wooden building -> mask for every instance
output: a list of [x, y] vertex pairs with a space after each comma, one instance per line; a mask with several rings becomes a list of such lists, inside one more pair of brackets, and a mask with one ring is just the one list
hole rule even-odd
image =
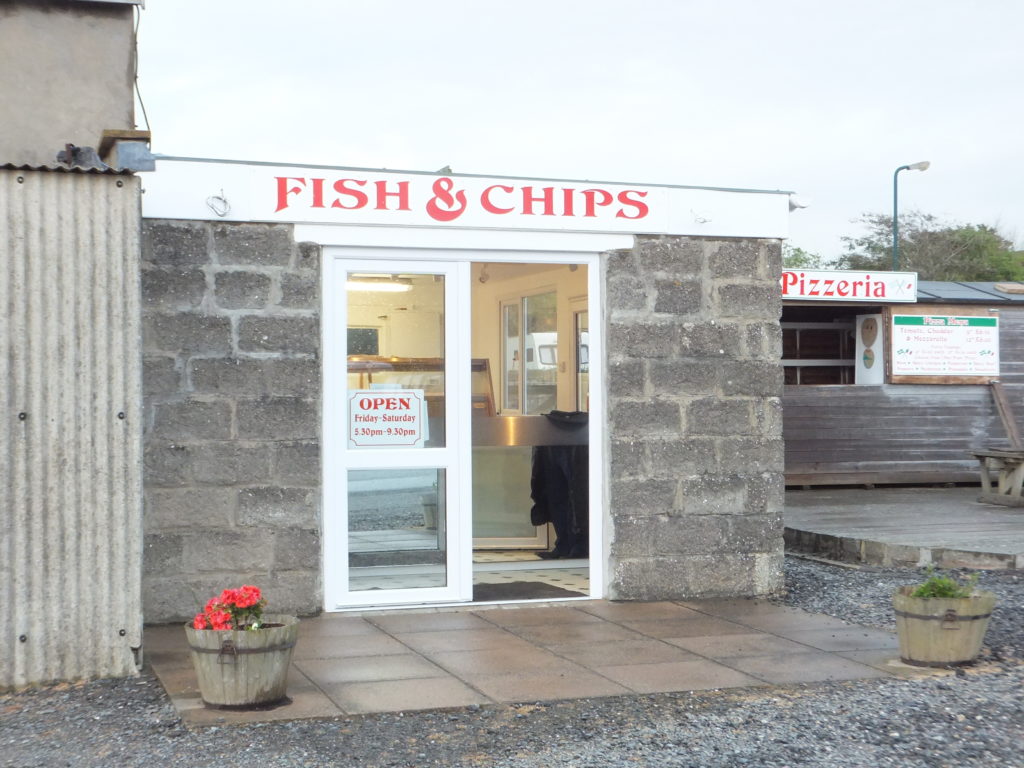
[[[989, 381], [1001, 381], [1012, 410], [1024, 420], [1024, 285], [1017, 283], [949, 283], [924, 281], [916, 284], [916, 302], [821, 301], [810, 298], [784, 298], [782, 318], [785, 383], [783, 400], [786, 484], [791, 486], [979, 482], [978, 464], [969, 451], [1006, 444], [1006, 434], [995, 405]], [[940, 334], [931, 354], [899, 342], [911, 337], [899, 323], [933, 323], [926, 332]], [[908, 374], [907, 363], [914, 350], [934, 359]], [[983, 362], [980, 368], [967, 361], [967, 352]], [[872, 351], [863, 339], [878, 334]], [[988, 333], [988, 347], [979, 342], [981, 333]], [[948, 347], [941, 339], [961, 339]], [[961, 323], [961, 328], [947, 327], [947, 323]], [[975, 323], [986, 327], [971, 332]]]

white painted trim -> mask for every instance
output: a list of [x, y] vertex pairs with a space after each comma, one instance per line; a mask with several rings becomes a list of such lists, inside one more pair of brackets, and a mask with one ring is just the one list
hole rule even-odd
[[[344, 348], [344, 330], [347, 325], [347, 295], [345, 290], [332, 290], [332, 285], [344, 285], [346, 270], [379, 270], [379, 262], [349, 249], [330, 249], [324, 251], [323, 280], [323, 353], [324, 375], [322, 431], [324, 553], [338, 553], [338, 557], [324, 557], [324, 609], [331, 612], [346, 607], [386, 604], [420, 604], [426, 602], [469, 602], [472, 594], [471, 503], [470, 360], [470, 323], [468, 302], [459, 301], [461, 287], [470, 285], [469, 263], [453, 260], [437, 261], [437, 252], [431, 252], [434, 260], [410, 260], [408, 251], [402, 252], [406, 259], [389, 261], [387, 269], [415, 273], [444, 274], [453, 288], [445, 291], [445, 316], [446, 446], [441, 448], [401, 449], [353, 449], [348, 447], [346, 400], [347, 383], [346, 356], [336, 351]], [[447, 523], [445, 548], [446, 583], [444, 587], [401, 590], [352, 591], [349, 586], [347, 510], [349, 469], [437, 467], [445, 471]], [[451, 406], [465, 403], [465, 408]]]
[[[459, 471], [459, 483], [456, 491], [458, 515], [458, 526], [448, 525], [449, 562], [456, 562], [460, 596], [468, 602], [472, 601], [473, 578], [472, 545], [472, 351], [471, 343], [472, 323], [471, 301], [463, 300], [463, 291], [471, 284], [470, 261], [460, 261], [455, 264], [455, 288], [446, 292], [446, 304], [452, 305], [454, 355], [446, 355], [448, 362], [446, 377], [457, 381], [456, 395], [447, 401], [458, 406], [452, 409], [455, 413], [454, 450], [457, 455], [456, 464]], [[450, 437], [447, 442], [450, 446], [454, 439]]]
[[[345, 424], [344, 398], [330, 399], [326, 393], [346, 390], [344, 356], [326, 354], [335, 340], [329, 337], [331, 328], [344, 328], [347, 316], [345, 301], [327, 301], [330, 280], [344, 280], [335, 274], [342, 262], [371, 261], [405, 271], [440, 270], [445, 263], [455, 270], [456, 290], [446, 291], [446, 312], [457, 321], [458, 338], [445, 342], [468, 362], [455, 374], [449, 370], [450, 381], [463, 393], [471, 392], [470, 301], [459, 301], [460, 292], [470, 289], [470, 266], [477, 261], [586, 264], [588, 268], [588, 310], [599, 322], [590, 322], [591, 372], [590, 382], [589, 457], [590, 551], [589, 564], [590, 596], [566, 600], [600, 599], [607, 594], [611, 525], [608, 503], [607, 419], [604, 306], [605, 261], [599, 252], [487, 250], [472, 248], [447, 250], [327, 246], [324, 251], [322, 344], [324, 368], [323, 426], [323, 486], [324, 552], [343, 552], [343, 558], [324, 558], [324, 609], [330, 611], [452, 604], [449, 592], [429, 589], [351, 592], [347, 590], [347, 530], [338, 530], [337, 520], [328, 521], [328, 494], [335, 494], [347, 504], [347, 468], [381, 466], [375, 450], [349, 452], [346, 465], [333, 466], [339, 441], [344, 446], [345, 430], [332, 437], [326, 426], [331, 423]], [[462, 468], [457, 503], [462, 511], [472, 509], [471, 464], [472, 460], [471, 409], [455, 408], [458, 421], [449, 425], [449, 435], [457, 436], [457, 442], [447, 441]], [[458, 578], [463, 587], [468, 579], [468, 603], [472, 594], [472, 516], [463, 514], [461, 524], [448, 526], [449, 584]], [[390, 456], [398, 455], [411, 466], [435, 466], [421, 450], [388, 450]]]
[[[427, 610], [440, 613], [457, 611], [466, 607], [462, 605], [455, 605], [448, 603], [424, 603], [413, 606], [404, 605], [357, 606], [352, 608], [338, 609], [337, 613], [351, 614], [355, 616], [366, 615], [370, 612], [374, 613], [381, 612], [417, 610]], [[528, 602], [531, 607], [560, 603], [589, 602], [596, 599], [586, 596], [578, 597], [556, 598], [546, 598], [542, 600], [532, 600]], [[500, 609], [504, 606], [515, 608], [521, 607], [525, 601], [519, 600], [499, 600], [497, 601], [483, 601], [473, 604], [473, 608], [482, 607]]]
[[398, 227], [315, 224], [295, 224], [294, 237], [297, 242], [315, 242], [325, 246], [341, 246], [426, 249], [475, 249], [499, 252], [504, 251], [525, 253], [536, 252], [573, 252], [596, 253], [633, 247], [635, 239], [633, 234], [522, 231], [508, 230], [442, 229], [419, 227]]
[[605, 350], [605, 315], [606, 297], [604, 291], [606, 267], [606, 256], [595, 254], [586, 261], [588, 267], [589, 357], [590, 415], [588, 419], [589, 449], [588, 481], [591, 512], [589, 530], [590, 598], [601, 599], [607, 594], [608, 565], [612, 527], [611, 522], [608, 490], [610, 474], [607, 426], [609, 419], [606, 396], [607, 368]]
[[[325, 251], [321, 263], [321, 357], [322, 361], [321, 422], [321, 502], [324, 611], [334, 611], [343, 602], [342, 597], [347, 591], [347, 532], [339, 523], [347, 514], [336, 513], [332, 505], [335, 499], [347, 501], [347, 478], [334, 465], [336, 453], [344, 449], [346, 437], [343, 426], [347, 421], [344, 397], [328, 397], [329, 392], [343, 392], [347, 389], [346, 362], [343, 355], [326, 354], [337, 341], [336, 328], [346, 328], [347, 306], [345, 290], [332, 290], [332, 285], [344, 286], [344, 271], [337, 259]], [[329, 425], [337, 425], [337, 429], [331, 430]]]

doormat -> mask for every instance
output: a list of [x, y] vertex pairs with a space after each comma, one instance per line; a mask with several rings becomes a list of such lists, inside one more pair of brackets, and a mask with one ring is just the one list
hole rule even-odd
[[525, 581], [477, 584], [473, 586], [473, 602], [483, 602], [501, 600], [524, 600], [575, 597], [586, 597], [586, 593], [567, 589], [543, 582]]

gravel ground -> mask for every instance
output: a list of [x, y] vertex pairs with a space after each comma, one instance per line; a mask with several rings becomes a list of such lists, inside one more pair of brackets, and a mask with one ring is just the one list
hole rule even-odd
[[[788, 556], [786, 560], [786, 594], [780, 601], [811, 612], [827, 614], [855, 623], [895, 632], [895, 623], [890, 597], [897, 587], [921, 582], [925, 571], [905, 568], [844, 567]], [[978, 588], [994, 592], [998, 601], [986, 634], [986, 647], [981, 657], [981, 661], [1024, 663], [1024, 570], [1000, 570], [996, 571], [979, 571]], [[949, 572], [962, 577], [972, 571]]]
[[[909, 681], [892, 679], [772, 688], [613, 698], [403, 715], [396, 714], [325, 721], [187, 730], [179, 722], [158, 683], [149, 674], [137, 679], [60, 686], [0, 697], [0, 763], [4, 766], [220, 766], [247, 763], [264, 766], [498, 766], [505, 768], [651, 766], [898, 766], [902, 768], [949, 766], [1024, 766], [1024, 667], [1021, 663], [1024, 572], [984, 573], [981, 585], [998, 593], [1001, 603], [990, 627], [985, 663], [955, 676]], [[896, 569], [851, 569], [787, 558], [788, 604], [885, 628], [893, 626], [888, 597], [895, 587], [916, 580], [915, 571]]]

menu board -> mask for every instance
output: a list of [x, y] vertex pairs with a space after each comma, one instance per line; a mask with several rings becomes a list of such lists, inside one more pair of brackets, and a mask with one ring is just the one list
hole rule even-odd
[[999, 336], [998, 317], [990, 316], [904, 315], [892, 315], [892, 376], [962, 376], [995, 378], [999, 376]]

